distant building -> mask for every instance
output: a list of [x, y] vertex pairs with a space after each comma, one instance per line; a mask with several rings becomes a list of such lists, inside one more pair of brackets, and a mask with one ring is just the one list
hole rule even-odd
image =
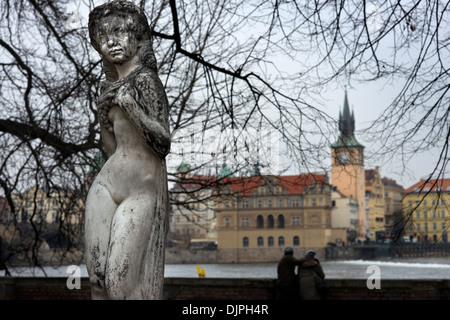
[[356, 238], [357, 214], [358, 209], [358, 205], [356, 201], [353, 197], [347, 197], [343, 195], [335, 188], [332, 192], [332, 228], [342, 228], [346, 230], [347, 234], [346, 239], [342, 239], [348, 244], [351, 244], [355, 242]]
[[332, 210], [331, 187], [325, 174], [304, 174], [291, 176], [271, 176], [227, 177], [215, 192], [215, 207], [217, 212], [218, 238], [218, 245], [223, 262], [271, 261], [279, 259], [284, 247], [289, 246], [306, 250], [325, 247], [330, 243], [343, 242], [346, 238], [346, 228], [332, 228]]
[[[345, 225], [348, 229], [348, 241], [351, 242], [356, 232], [356, 240], [363, 241], [367, 240], [376, 241], [382, 241], [391, 236], [393, 232], [398, 232], [399, 226], [398, 222], [401, 208], [401, 193], [403, 189], [393, 179], [382, 178], [379, 168], [365, 170], [364, 147], [357, 140], [355, 136], [355, 120], [354, 113], [350, 111], [347, 92], [345, 92], [343, 108], [339, 115], [339, 139], [331, 145], [331, 181], [335, 192], [334, 196], [336, 203], [340, 201], [340, 206], [334, 209], [333, 219], [334, 225]], [[354, 220], [352, 211], [356, 209], [356, 223]]]
[[188, 247], [192, 240], [209, 240], [215, 242], [217, 238], [216, 219], [212, 194], [214, 186], [215, 177], [203, 175], [197, 175], [191, 176], [191, 169], [190, 165], [183, 161], [177, 168], [177, 173], [179, 180], [171, 189], [172, 202], [169, 225], [169, 240], [181, 247]]
[[386, 206], [384, 186], [380, 172], [378, 167], [377, 169], [365, 170], [365, 179], [367, 204], [366, 209], [368, 213], [369, 225], [369, 238], [373, 241], [377, 241], [384, 240], [386, 237], [385, 220]]
[[355, 137], [355, 121], [354, 114], [350, 110], [348, 101], [347, 92], [345, 92], [343, 111], [339, 114], [339, 136], [337, 141], [331, 145], [331, 179], [332, 183], [343, 196], [355, 199], [358, 206], [357, 213], [357, 220], [356, 227], [357, 239], [361, 241], [365, 241], [369, 235], [368, 224], [366, 216], [365, 203], [365, 180], [364, 157], [364, 146], [359, 143]]
[[403, 219], [402, 200], [404, 188], [401, 186], [394, 180], [384, 177], [382, 180], [384, 188], [385, 212], [385, 225], [386, 235], [394, 239], [399, 239], [400, 235], [403, 231], [403, 225], [404, 227]]
[[448, 242], [448, 230], [450, 226], [450, 179], [441, 179], [439, 180], [422, 180], [418, 182], [404, 191], [402, 200], [405, 225], [404, 236], [412, 241], [422, 242], [426, 241], [435, 242]]
[[[63, 190], [46, 190], [34, 187], [27, 190], [26, 192], [12, 195], [16, 214], [15, 220], [18, 222], [25, 222], [31, 220], [36, 222], [57, 223], [64, 222], [72, 224], [77, 224], [81, 223], [84, 210], [84, 199], [75, 193], [75, 192]], [[9, 217], [9, 221], [13, 221], [13, 217]]]

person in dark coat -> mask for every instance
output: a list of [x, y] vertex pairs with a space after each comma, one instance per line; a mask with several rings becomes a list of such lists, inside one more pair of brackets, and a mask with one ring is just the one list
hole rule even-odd
[[277, 283], [278, 285], [280, 295], [280, 299], [285, 300], [298, 300], [299, 296], [298, 279], [295, 272], [296, 267], [301, 264], [304, 259], [297, 259], [293, 257], [294, 249], [290, 247], [286, 247], [284, 251], [284, 255], [279, 262], [277, 267], [278, 277]]
[[315, 277], [320, 277], [318, 278], [325, 279], [325, 275], [318, 259], [315, 259], [315, 251], [309, 251], [305, 257], [305, 261], [300, 265], [298, 271], [300, 292], [300, 298], [303, 300], [321, 300], [322, 296], [317, 290]]

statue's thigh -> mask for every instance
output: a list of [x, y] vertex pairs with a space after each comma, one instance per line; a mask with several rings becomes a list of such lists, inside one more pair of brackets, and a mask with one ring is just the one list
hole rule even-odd
[[154, 213], [155, 209], [151, 197], [141, 196], [137, 196], [128, 198], [120, 204], [115, 213], [112, 225], [107, 268], [108, 286], [110, 290], [114, 291], [114, 287], [120, 288], [126, 292], [129, 290], [133, 291], [141, 276], [142, 261], [153, 237]]
[[87, 267], [90, 275], [96, 275], [102, 278], [104, 273], [109, 245], [111, 223], [118, 205], [112, 199], [109, 192], [105, 187], [98, 183], [94, 183], [90, 189], [86, 203], [85, 222], [85, 251]]

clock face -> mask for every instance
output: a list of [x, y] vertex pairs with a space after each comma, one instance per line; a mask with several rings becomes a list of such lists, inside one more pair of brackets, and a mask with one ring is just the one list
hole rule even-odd
[[340, 155], [340, 159], [341, 163], [345, 164], [348, 163], [349, 157], [350, 156], [346, 153], [344, 153]]

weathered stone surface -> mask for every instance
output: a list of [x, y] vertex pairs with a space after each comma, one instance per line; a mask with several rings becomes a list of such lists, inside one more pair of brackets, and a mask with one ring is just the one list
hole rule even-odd
[[168, 221], [168, 190], [165, 158], [170, 149], [170, 137], [168, 119], [168, 105], [165, 92], [156, 72], [156, 63], [152, 48], [151, 36], [146, 17], [137, 6], [127, 1], [117, 0], [94, 8], [89, 17], [89, 32], [92, 46], [101, 54], [106, 77], [98, 102], [98, 115], [103, 143], [108, 159], [94, 181], [89, 191], [86, 203], [85, 240], [85, 257], [90, 280], [93, 299], [161, 299], [164, 279], [164, 246]]

